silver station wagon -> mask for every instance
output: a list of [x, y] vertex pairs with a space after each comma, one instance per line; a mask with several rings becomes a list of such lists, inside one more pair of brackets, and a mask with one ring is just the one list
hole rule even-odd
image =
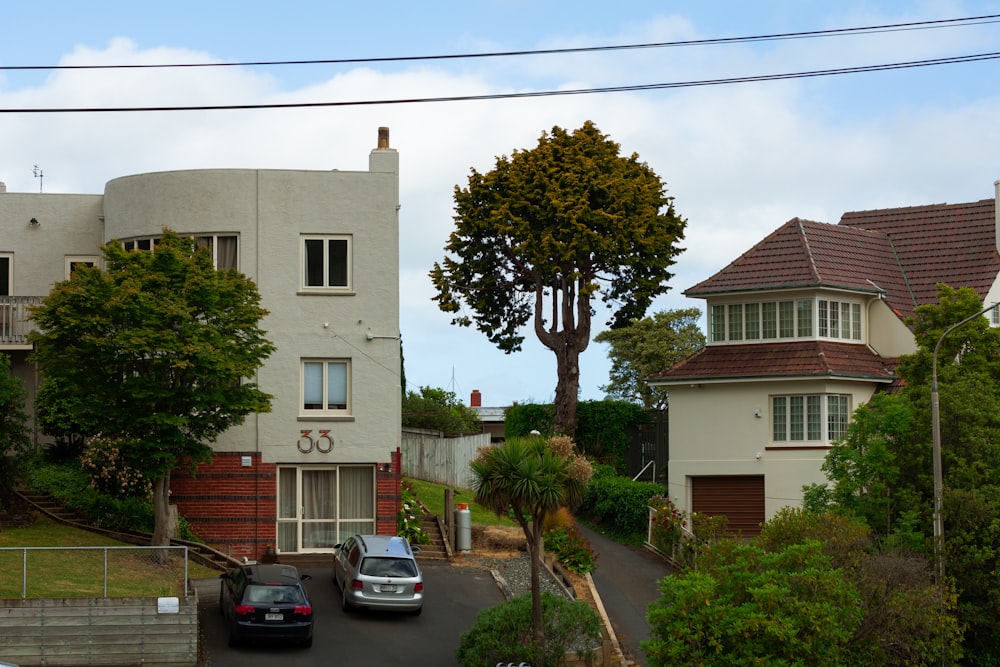
[[355, 535], [334, 547], [333, 579], [341, 589], [343, 610], [348, 611], [354, 608], [361, 608], [409, 612], [416, 615], [421, 613], [423, 605], [423, 581], [421, 572], [414, 555], [420, 547], [412, 547], [405, 538], [397, 536], [367, 535]]

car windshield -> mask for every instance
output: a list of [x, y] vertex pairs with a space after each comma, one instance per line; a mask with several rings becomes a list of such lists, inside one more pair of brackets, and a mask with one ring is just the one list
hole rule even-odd
[[304, 602], [303, 597], [299, 588], [295, 586], [281, 585], [250, 585], [247, 589], [245, 597], [246, 601], [250, 603], [265, 604], [298, 604]]
[[371, 576], [394, 577], [413, 577], [417, 576], [417, 571], [415, 563], [411, 559], [386, 557], [369, 557], [364, 559], [361, 566], [360, 574]]

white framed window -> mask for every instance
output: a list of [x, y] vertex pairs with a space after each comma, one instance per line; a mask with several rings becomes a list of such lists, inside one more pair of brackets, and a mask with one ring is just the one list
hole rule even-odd
[[301, 381], [302, 397], [301, 404], [303, 414], [350, 414], [350, 361], [342, 359], [303, 359], [301, 363]]
[[862, 310], [860, 302], [837, 301], [825, 299], [806, 298], [775, 301], [723, 304], [713, 304], [709, 311], [710, 338], [712, 342], [773, 341], [778, 340], [828, 338], [843, 340], [858, 341], [862, 339]]
[[99, 257], [95, 256], [67, 255], [69, 256], [65, 256], [65, 279], [69, 280], [73, 273], [78, 267], [83, 266], [93, 267], [98, 265]]
[[777, 444], [807, 443], [812, 444], [828, 443], [838, 440], [845, 435], [849, 419], [850, 407], [849, 395], [823, 394], [812, 395], [779, 395], [771, 397], [771, 409], [772, 441]]
[[279, 466], [277, 470], [277, 545], [281, 552], [301, 552], [326, 551], [355, 534], [374, 534], [376, 527], [376, 474], [374, 465], [340, 465], [322, 466], [311, 465], [307, 466]]
[[11, 296], [13, 288], [13, 272], [14, 254], [5, 252], [0, 254], [0, 296]]
[[351, 237], [346, 235], [301, 236], [301, 289], [311, 291], [350, 291], [352, 282]]
[[238, 244], [238, 236], [231, 234], [207, 234], [203, 235], [195, 235], [197, 246], [206, 247], [211, 251], [214, 265], [217, 270], [239, 269]]
[[[198, 247], [207, 247], [212, 254], [213, 264], [216, 270], [239, 269], [239, 249], [238, 236], [234, 234], [183, 234], [189, 238], [194, 238]], [[125, 250], [153, 250], [162, 237], [156, 236], [127, 238], [120, 241]]]

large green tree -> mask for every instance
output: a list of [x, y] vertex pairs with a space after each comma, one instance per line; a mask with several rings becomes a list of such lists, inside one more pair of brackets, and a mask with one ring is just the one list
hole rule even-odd
[[572, 440], [565, 436], [555, 436], [547, 440], [541, 437], [512, 438], [497, 446], [483, 449], [478, 457], [470, 463], [475, 501], [482, 506], [489, 508], [499, 516], [511, 516], [521, 528], [526, 538], [529, 558], [532, 601], [532, 635], [536, 647], [543, 646], [545, 641], [540, 588], [540, 569], [544, 553], [543, 528], [545, 517], [561, 507], [575, 507], [582, 501], [592, 472], [589, 462], [575, 453]]
[[25, 408], [26, 394], [22, 381], [10, 372], [10, 356], [0, 353], [0, 508], [8, 503], [13, 491], [18, 464], [31, 447], [31, 440]]
[[[942, 340], [938, 357], [946, 573], [957, 589], [960, 620], [966, 627], [964, 646], [968, 664], [996, 664], [1000, 659], [1000, 585], [995, 573], [1000, 570], [1000, 332], [982, 316], [954, 330]], [[845, 439], [828, 454], [824, 467], [830, 488], [807, 488], [807, 497], [814, 508], [829, 503], [833, 508], [865, 519], [880, 539], [919, 550], [933, 559], [932, 520], [934, 504], [930, 383], [934, 347], [948, 328], [983, 309], [982, 302], [972, 288], [955, 289], [941, 285], [938, 292], [939, 303], [920, 306], [912, 323], [919, 350], [900, 359], [899, 373], [904, 382], [898, 396], [877, 398], [857, 410]]]
[[633, 403], [641, 403], [645, 409], [666, 410], [668, 399], [668, 390], [661, 387], [650, 387], [645, 380], [655, 373], [662, 372], [690, 355], [705, 345], [705, 337], [698, 322], [702, 312], [696, 308], [660, 311], [618, 328], [603, 331], [595, 337], [595, 341], [610, 344], [608, 355], [612, 362], [609, 384], [601, 386], [612, 398]]
[[579, 357], [589, 344], [596, 299], [611, 307], [610, 327], [621, 327], [643, 316], [653, 299], [666, 291], [686, 222], [676, 214], [664, 182], [636, 154], [621, 157], [619, 146], [589, 121], [573, 133], [558, 127], [541, 135], [537, 147], [497, 158], [493, 170], [483, 174], [473, 169], [466, 188], [455, 187], [455, 227], [445, 247], [446, 257], [430, 271], [440, 309], [454, 315], [453, 324], [475, 327], [506, 354], [520, 350], [523, 341], [522, 328], [532, 321], [535, 337], [556, 356], [555, 428], [570, 435], [575, 427], [579, 377]]
[[121, 443], [129, 463], [153, 481], [155, 517], [153, 545], [169, 544], [168, 503], [170, 473], [210, 459], [212, 440], [251, 413], [269, 411], [271, 398], [252, 379], [274, 348], [259, 325], [265, 313], [255, 283], [235, 270], [215, 271], [209, 252], [191, 239], [166, 229], [153, 251], [128, 251], [114, 240], [103, 248], [105, 268], [78, 268], [69, 280], [57, 284], [32, 315], [40, 330], [32, 334], [33, 356], [44, 378], [39, 398], [48, 414], [62, 413], [62, 422], [86, 436], [98, 434]]
[[482, 425], [477, 414], [472, 408], [465, 406], [455, 393], [444, 389], [422, 386], [419, 392], [410, 391], [405, 393], [402, 402], [402, 426], [438, 430], [449, 434], [478, 433], [482, 431]]

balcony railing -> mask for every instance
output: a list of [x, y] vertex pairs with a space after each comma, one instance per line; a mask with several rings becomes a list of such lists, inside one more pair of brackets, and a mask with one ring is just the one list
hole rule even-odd
[[34, 323], [29, 320], [30, 314], [29, 310], [30, 306], [41, 303], [42, 296], [0, 296], [0, 347], [14, 345], [21, 346], [28, 345], [28, 332], [37, 329]]

